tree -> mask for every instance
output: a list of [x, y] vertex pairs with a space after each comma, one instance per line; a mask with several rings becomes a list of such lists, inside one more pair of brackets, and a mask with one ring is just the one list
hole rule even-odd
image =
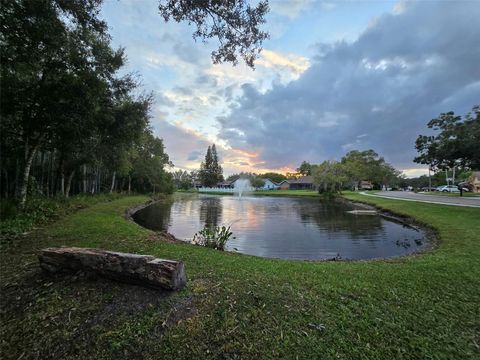
[[227, 1], [209, 0], [161, 0], [159, 6], [160, 13], [166, 22], [172, 19], [178, 22], [185, 21], [196, 26], [196, 30], [193, 34], [194, 39], [200, 39], [204, 42], [212, 38], [218, 38], [219, 48], [211, 53], [213, 63], [232, 62], [235, 66], [238, 62], [238, 57], [242, 58], [248, 66], [254, 68], [254, 62], [261, 50], [262, 42], [268, 38], [268, 34], [260, 30], [260, 26], [265, 22], [265, 16], [269, 9], [267, 0], [260, 1], [256, 7], [252, 7], [247, 0], [231, 0]]
[[212, 161], [212, 165], [211, 170], [217, 180], [217, 182], [219, 182], [223, 181], [223, 170], [220, 164], [219, 165], [219, 160], [215, 144], [213, 144], [211, 149]]
[[131, 75], [118, 76], [125, 61], [123, 49], [112, 49], [106, 23], [99, 19], [101, 0], [12, 0], [2, 2], [0, 9], [1, 76], [2, 92], [0, 110], [1, 151], [2, 155], [0, 185], [2, 197], [18, 196], [20, 208], [25, 205], [28, 193], [50, 196], [61, 194], [67, 196], [72, 192], [91, 192], [123, 190], [127, 178], [129, 193], [132, 183], [136, 191], [171, 191], [172, 181], [165, 169], [170, 163], [164, 151], [162, 140], [154, 137], [149, 126], [149, 116], [152, 99], [151, 95], [144, 95], [138, 88], [138, 81]]
[[268, 172], [260, 175], [258, 176], [264, 179], [269, 179], [276, 183], [279, 183], [287, 179], [285, 175], [278, 173], [272, 172]]
[[348, 180], [349, 176], [345, 164], [340, 162], [327, 160], [315, 167], [313, 174], [314, 178], [314, 183], [318, 189], [319, 192], [329, 192], [334, 193], [340, 191]]
[[263, 178], [256, 176], [252, 178], [251, 177], [250, 182], [251, 186], [255, 188], [260, 188], [264, 186], [265, 184], [265, 180]]
[[472, 111], [467, 114], [463, 118], [454, 114], [455, 112], [441, 113], [439, 117], [432, 119], [427, 125], [428, 128], [440, 133], [433, 135], [419, 135], [416, 141], [415, 146], [419, 154], [414, 160], [415, 162], [428, 165], [434, 170], [447, 170], [455, 167], [468, 168], [476, 170], [480, 168], [480, 105], [473, 106]]
[[385, 162], [384, 158], [379, 156], [375, 151], [370, 149], [371, 150], [362, 151], [354, 150], [349, 152], [342, 158], [341, 162], [345, 167], [349, 180], [354, 183], [355, 187], [359, 185], [359, 182], [363, 180], [370, 181], [379, 189], [382, 185], [386, 185], [394, 179], [399, 176], [400, 173], [389, 164]]
[[304, 176], [311, 175], [312, 173], [312, 165], [309, 163], [305, 161], [303, 161], [300, 166], [300, 167], [295, 170]]
[[192, 188], [193, 184], [193, 180], [191, 174], [185, 170], [180, 169], [172, 173], [173, 180], [175, 185], [177, 189], [187, 190]]
[[2, 98], [1, 103], [2, 125], [2, 134], [7, 134], [13, 141], [21, 144], [24, 150], [22, 178], [19, 193], [21, 208], [25, 204], [30, 171], [35, 157], [40, 149], [70, 124], [75, 123], [76, 129], [83, 129], [89, 126], [75, 122], [91, 119], [91, 113], [97, 109], [96, 95], [121, 65], [123, 56], [123, 50], [114, 51], [110, 48], [106, 24], [98, 19], [99, 3], [85, 0], [70, 1], [50, 0], [41, 1], [31, 0], [13, 0], [2, 3], [0, 16], [2, 25], [0, 40], [2, 44], [1, 63]]
[[208, 147], [204, 162], [201, 163], [200, 173], [200, 177], [202, 185], [207, 187], [211, 187], [215, 186], [218, 182], [223, 181], [223, 172], [222, 168], [219, 164], [218, 156], [215, 145], [214, 143], [213, 145]]

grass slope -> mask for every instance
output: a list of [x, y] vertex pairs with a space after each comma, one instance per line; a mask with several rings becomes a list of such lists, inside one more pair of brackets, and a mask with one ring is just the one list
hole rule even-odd
[[[478, 358], [480, 339], [480, 210], [370, 198], [355, 194], [346, 194], [347, 199], [367, 201], [412, 217], [437, 228], [441, 241], [439, 248], [427, 254], [386, 261], [336, 262], [308, 262], [265, 259], [161, 241], [151, 232], [123, 219], [124, 208], [146, 201], [144, 197], [129, 197], [80, 211], [2, 251], [0, 284], [2, 292], [1, 358], [70, 358], [74, 359], [167, 358], [183, 359], [202, 358], [300, 358], [385, 359], [389, 358], [448, 359]], [[165, 294], [133, 286], [73, 277], [50, 278], [39, 271], [35, 256], [39, 248], [54, 245], [92, 246], [183, 260], [186, 265], [189, 286], [179, 293]]]

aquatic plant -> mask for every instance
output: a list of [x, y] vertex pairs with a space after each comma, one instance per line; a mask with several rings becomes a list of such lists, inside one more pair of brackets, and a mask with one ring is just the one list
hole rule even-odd
[[194, 235], [192, 242], [192, 244], [199, 245], [223, 251], [227, 242], [233, 234], [230, 230], [230, 226], [226, 227], [227, 226], [211, 226], [205, 225], [205, 227]]

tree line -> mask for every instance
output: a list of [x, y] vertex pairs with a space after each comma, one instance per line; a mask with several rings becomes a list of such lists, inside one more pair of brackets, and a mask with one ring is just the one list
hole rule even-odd
[[172, 191], [171, 176], [164, 170], [170, 163], [161, 139], [154, 136], [149, 121], [153, 99], [151, 94], [142, 92], [137, 78], [131, 74], [122, 75], [126, 59], [123, 48], [116, 49], [112, 47], [107, 24], [98, 17], [101, 1], [79, 0], [72, 1], [52, 0], [14, 0], [3, 2], [0, 12], [1, 27], [0, 40], [2, 45], [1, 60], [1, 157], [1, 175], [0, 196], [4, 198], [18, 197], [21, 208], [26, 203], [27, 195], [37, 193], [48, 196], [119, 191]]
[[353, 150], [342, 157], [340, 161], [332, 160], [326, 160], [319, 164], [311, 164], [305, 161], [296, 169], [298, 173], [304, 176], [313, 176], [313, 183], [319, 192], [337, 192], [343, 189], [350, 189], [360, 187], [361, 181], [370, 181], [374, 187], [380, 189], [385, 186], [387, 187], [396, 186], [400, 178], [400, 171], [396, 170], [393, 166], [386, 162], [384, 158], [377, 154], [373, 149], [363, 151]]

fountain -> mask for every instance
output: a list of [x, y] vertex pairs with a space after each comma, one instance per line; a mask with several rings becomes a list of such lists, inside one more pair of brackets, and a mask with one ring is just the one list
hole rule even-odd
[[241, 198], [243, 194], [247, 192], [251, 192], [253, 190], [251, 186], [250, 181], [249, 179], [244, 179], [242, 178], [235, 181], [233, 192], [240, 198]]

